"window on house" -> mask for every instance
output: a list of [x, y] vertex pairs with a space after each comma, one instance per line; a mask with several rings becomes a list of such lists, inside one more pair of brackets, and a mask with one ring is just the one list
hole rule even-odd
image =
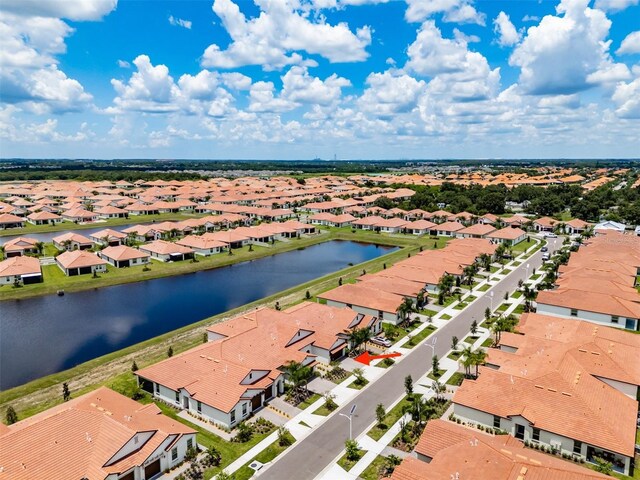
[[193, 441], [190, 437], [187, 441], [187, 449], [191, 449], [193, 446]]
[[577, 309], [571, 309], [570, 314], [570, 315], [575, 317], [578, 316], [578, 313]]
[[180, 399], [180, 395], [179, 392], [175, 392], [175, 402], [178, 403], [179, 403]]
[[171, 450], [171, 457], [172, 461], [173, 461], [177, 460], [178, 456], [178, 451], [177, 447], [176, 447]]
[[245, 416], [246, 416], [247, 412], [247, 405], [246, 403], [242, 405], [242, 415]]
[[540, 439], [540, 429], [535, 427], [533, 427], [533, 431], [532, 438], [534, 441], [539, 441]]
[[611, 323], [616, 324], [620, 323], [619, 322], [619, 317], [617, 316], [613, 316], [612, 314], [611, 319]]
[[230, 419], [231, 423], [235, 423], [236, 419], [235, 410], [232, 410], [230, 413]]
[[581, 454], [582, 450], [582, 442], [580, 441], [574, 440], [573, 453], [579, 455]]
[[197, 412], [200, 413], [202, 412], [202, 405], [200, 401], [197, 401]]
[[155, 383], [157, 384], [154, 384], [155, 390], [155, 394], [159, 394], [160, 392], [160, 388], [159, 384]]
[[500, 417], [496, 415], [494, 415], [493, 422], [493, 427], [496, 428], [500, 428]]

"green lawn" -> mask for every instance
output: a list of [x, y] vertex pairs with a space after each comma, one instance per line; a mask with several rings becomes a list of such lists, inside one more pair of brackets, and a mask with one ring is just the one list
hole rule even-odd
[[408, 341], [403, 345], [404, 348], [408, 348], [410, 349], [416, 346], [434, 332], [438, 329], [432, 325], [428, 325], [427, 327], [422, 330], [422, 331], [415, 335]]
[[511, 305], [511, 303], [503, 303], [498, 307], [497, 312], [501, 313], [506, 311]]
[[462, 385], [461, 384], [464, 379], [464, 374], [456, 371], [446, 383], [448, 385], [455, 386], [457, 386]]
[[498, 267], [492, 266], [490, 268], [490, 273], [494, 273], [498, 271], [499, 269]]
[[459, 359], [462, 354], [461, 352], [456, 350], [452, 352], [446, 357], [456, 361]]
[[327, 408], [326, 403], [319, 407], [319, 408], [312, 412], [313, 414], [323, 416], [327, 416], [334, 412], [336, 410], [331, 410]]
[[518, 305], [517, 305], [513, 312], [515, 314], [520, 314], [524, 313], [524, 304], [520, 304]]
[[538, 280], [536, 279], [540, 278], [541, 275], [539, 274], [535, 274], [530, 277], [532, 281], [533, 280]]
[[[377, 441], [387, 432], [389, 428], [395, 424], [403, 415], [403, 410], [411, 406], [412, 402], [406, 395], [400, 402], [389, 411], [387, 413], [382, 424], [376, 424], [367, 434], [368, 436]], [[414, 395], [414, 400], [421, 398], [421, 395]]]
[[370, 465], [360, 474], [359, 478], [363, 480], [379, 480], [378, 473], [380, 469], [386, 462], [386, 457], [382, 456], [383, 455], [378, 455]]
[[482, 286], [477, 291], [484, 292], [490, 289], [492, 285], [486, 284]]
[[314, 393], [313, 395], [302, 402], [298, 405], [299, 409], [303, 410], [307, 408], [321, 397], [321, 395]]
[[254, 470], [249, 467], [250, 463], [256, 460], [262, 464], [266, 464], [272, 461], [290, 446], [294, 444], [295, 438], [290, 434], [286, 434], [290, 444], [289, 446], [281, 446], [277, 440], [260, 453], [252, 460], [243, 466], [234, 473], [234, 480], [246, 480], [250, 478], [254, 475]]
[[522, 296], [522, 292], [518, 290], [516, 290], [511, 296], [511, 298], [517, 299], [521, 297]]
[[355, 381], [349, 384], [347, 387], [352, 389], [359, 390], [360, 390], [366, 386], [369, 382], [369, 381], [365, 379], [366, 380], [362, 383], [358, 384], [357, 385]]
[[439, 380], [442, 375], [447, 371], [443, 369], [440, 369], [435, 372], [433, 370], [427, 375], [428, 377], [429, 378], [433, 380]]
[[514, 261], [511, 265], [512, 267], [516, 267], [521, 265], [521, 262], [519, 261]]
[[422, 309], [424, 310], [419, 311], [419, 313], [428, 317], [430, 316], [432, 317], [436, 315], [437, 313], [436, 311], [427, 309]]
[[513, 246], [512, 249], [515, 254], [521, 253], [527, 250], [528, 248], [537, 243], [535, 239], [532, 238], [527, 242], [525, 238], [525, 240]]
[[463, 339], [463, 342], [470, 344], [473, 344], [479, 337], [476, 335], [469, 335]]
[[395, 365], [395, 360], [392, 358], [387, 358], [381, 361], [376, 365], [377, 367], [385, 369], [391, 367], [394, 363]]
[[501, 272], [501, 274], [506, 275], [512, 272], [513, 270], [508, 268], [504, 268]]
[[452, 318], [451, 315], [447, 314], [442, 314], [439, 318], [443, 320], [450, 320]]
[[493, 344], [493, 339], [494, 338], [490, 337], [483, 342], [481, 346], [487, 348], [491, 347]]
[[359, 454], [357, 459], [353, 460], [349, 460], [346, 453], [338, 460], [337, 464], [341, 467], [346, 471], [349, 471], [366, 453], [367, 452], [363, 450], [359, 450]]

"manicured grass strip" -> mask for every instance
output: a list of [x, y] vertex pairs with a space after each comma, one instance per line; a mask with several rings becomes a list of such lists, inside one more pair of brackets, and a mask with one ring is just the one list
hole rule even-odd
[[453, 351], [446, 357], [448, 358], [457, 361], [460, 357], [463, 354], [459, 351]]
[[341, 467], [346, 471], [348, 472], [366, 453], [366, 451], [360, 449], [359, 453], [358, 458], [354, 460], [349, 460], [347, 457], [347, 453], [346, 453], [338, 460], [337, 464]]
[[540, 278], [541, 275], [539, 274], [535, 274], [530, 277], [532, 281], [533, 280], [538, 280], [536, 279]]
[[[404, 409], [410, 407], [413, 403], [406, 395], [400, 402], [389, 411], [387, 413], [382, 424], [375, 425], [367, 434], [370, 437], [375, 440], [379, 440], [388, 430], [392, 426], [402, 417]], [[413, 395], [418, 399], [422, 396], [420, 395]]]
[[453, 386], [457, 386], [461, 385], [461, 384], [464, 379], [464, 374], [459, 372], [455, 372], [445, 384]]
[[438, 372], [431, 371], [427, 376], [429, 376], [427, 377], [433, 380], [439, 380], [442, 375], [447, 371], [443, 369], [440, 369], [436, 371]]
[[359, 390], [360, 390], [366, 386], [369, 382], [369, 381], [365, 379], [366, 380], [362, 383], [358, 384], [355, 382], [350, 383], [347, 387], [352, 389]]
[[326, 404], [324, 404], [314, 411], [312, 413], [316, 415], [325, 416], [327, 416], [331, 414], [331, 413], [336, 410], [331, 410], [327, 408]]
[[522, 292], [518, 290], [516, 290], [511, 296], [512, 298], [517, 299], [521, 297], [522, 296]]
[[483, 342], [481, 346], [487, 348], [491, 347], [493, 344], [493, 338], [489, 337], [491, 338], [488, 338]]
[[379, 476], [378, 472], [383, 466], [386, 462], [386, 457], [382, 456], [383, 455], [378, 455], [370, 465], [360, 474], [359, 478], [363, 480], [379, 480]]
[[425, 309], [418, 312], [421, 314], [429, 317], [430, 316], [432, 317], [436, 315], [437, 313], [436, 311], [427, 309]]
[[249, 462], [243, 466], [234, 473], [234, 480], [247, 480], [253, 476], [255, 472], [249, 466], [254, 460], [264, 464], [266, 464], [272, 461], [279, 455], [295, 442], [295, 438], [291, 434], [287, 434], [286, 436], [291, 444], [286, 446], [281, 446], [277, 440], [256, 456], [255, 459]]
[[463, 342], [470, 344], [473, 344], [479, 337], [476, 335], [469, 335], [463, 339]]
[[415, 335], [408, 341], [403, 345], [404, 348], [408, 348], [410, 349], [414, 347], [438, 329], [432, 325], [428, 325], [427, 327], [422, 330], [422, 331]]
[[321, 397], [319, 394], [315, 393], [313, 395], [302, 402], [298, 405], [299, 409], [303, 410], [307, 408], [315, 402]]
[[450, 320], [452, 318], [451, 315], [447, 314], [442, 314], [439, 318], [443, 320]]
[[481, 292], [484, 292], [490, 289], [492, 285], [486, 284], [478, 288], [477, 290]]

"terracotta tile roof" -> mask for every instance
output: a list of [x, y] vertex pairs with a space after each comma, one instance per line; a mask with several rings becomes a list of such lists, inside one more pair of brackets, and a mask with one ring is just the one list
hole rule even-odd
[[408, 456], [395, 470], [390, 479], [395, 480], [448, 480], [452, 477], [461, 479], [488, 480], [590, 480], [610, 478], [586, 468], [525, 447], [510, 435], [495, 436], [450, 422], [437, 419], [428, 423], [416, 446], [415, 451], [432, 459], [429, 463]]
[[479, 223], [457, 231], [456, 233], [458, 234], [475, 235], [479, 235], [483, 236], [495, 231], [497, 229], [491, 225]]
[[108, 229], [101, 230], [92, 234], [91, 233], [91, 237], [98, 239], [102, 239], [107, 237], [108, 241], [112, 241], [114, 239], [124, 239], [127, 237], [126, 233], [106, 228]]
[[635, 440], [635, 420], [638, 403], [605, 383], [583, 372], [583, 367], [571, 355], [565, 355], [559, 364], [538, 365], [536, 369], [504, 372], [481, 366], [479, 379], [465, 381], [455, 393], [452, 402], [505, 418], [520, 415], [538, 428], [628, 456], [633, 456]]
[[19, 275], [28, 275], [41, 273], [41, 269], [39, 261], [37, 258], [25, 256], [17, 256], [15, 257], [11, 257], [0, 262], [0, 277]]
[[184, 254], [188, 254], [193, 253], [193, 249], [175, 243], [169, 242], [162, 240], [156, 240], [154, 241], [140, 246], [140, 249], [146, 252], [154, 253], [162, 255]]
[[403, 300], [402, 296], [372, 288], [358, 284], [346, 284], [318, 295], [318, 298], [329, 300], [351, 305], [355, 305], [385, 312], [395, 313]]
[[119, 261], [130, 260], [140, 258], [148, 258], [149, 254], [140, 251], [140, 250], [123, 245], [118, 246], [113, 246], [107, 247], [100, 252], [100, 256]]
[[486, 235], [490, 238], [496, 239], [511, 240], [515, 240], [523, 235], [527, 235], [525, 231], [519, 228], [507, 227], [496, 231]]
[[434, 228], [435, 230], [447, 232], [456, 232], [465, 228], [461, 223], [454, 221], [448, 221], [441, 224]]
[[76, 250], [72, 251], [65, 251], [56, 257], [56, 262], [64, 268], [69, 269], [87, 267], [92, 266], [105, 265], [108, 263], [94, 254], [84, 250]]
[[64, 242], [69, 241], [83, 245], [93, 245], [93, 242], [88, 238], [82, 235], [72, 232], [68, 232], [61, 235], [52, 238], [52, 241], [59, 244], [63, 244]]
[[[164, 440], [172, 436], [195, 434], [193, 430], [178, 422], [164, 416], [155, 405], [142, 405], [102, 386], [99, 389], [12, 425], [0, 433], [0, 479], [15, 480], [54, 479], [77, 479], [85, 477], [91, 480], [102, 480], [112, 473], [123, 473], [133, 466], [142, 464]], [[109, 465], [105, 466], [135, 434], [143, 432], [152, 432], [152, 437], [138, 449]]]
[[222, 248], [227, 246], [226, 242], [219, 241], [206, 236], [199, 236], [191, 235], [183, 238], [177, 241], [176, 244], [188, 247], [195, 249], [203, 249]]

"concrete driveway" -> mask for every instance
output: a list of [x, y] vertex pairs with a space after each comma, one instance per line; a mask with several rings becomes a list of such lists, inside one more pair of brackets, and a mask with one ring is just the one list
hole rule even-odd
[[[348, 420], [338, 414], [333, 414], [304, 439], [290, 448], [269, 468], [259, 476], [264, 480], [280, 480], [289, 478], [299, 480], [312, 479], [319, 475], [342, 451], [349, 432]], [[404, 359], [389, 369], [377, 380], [361, 391], [353, 400], [336, 412], [346, 414], [354, 403], [358, 406], [352, 424], [354, 439], [365, 432], [375, 420], [375, 408], [378, 403], [383, 403], [387, 407], [400, 397], [404, 391], [404, 377], [410, 374], [415, 380], [426, 374], [431, 368], [432, 349], [423, 343], [407, 353]], [[444, 358], [449, 350], [452, 337], [464, 338], [469, 332], [473, 320], [482, 321], [485, 309], [490, 306], [490, 295], [483, 295], [440, 328], [434, 335], [439, 338], [434, 351], [440, 358]], [[526, 280], [525, 276], [528, 264], [530, 273], [533, 268], [539, 269], [542, 263], [539, 250], [489, 290], [494, 292], [494, 298], [501, 299], [506, 292], [512, 293], [517, 287], [520, 279]], [[554, 251], [562, 245], [562, 239], [547, 239], [549, 251]]]

